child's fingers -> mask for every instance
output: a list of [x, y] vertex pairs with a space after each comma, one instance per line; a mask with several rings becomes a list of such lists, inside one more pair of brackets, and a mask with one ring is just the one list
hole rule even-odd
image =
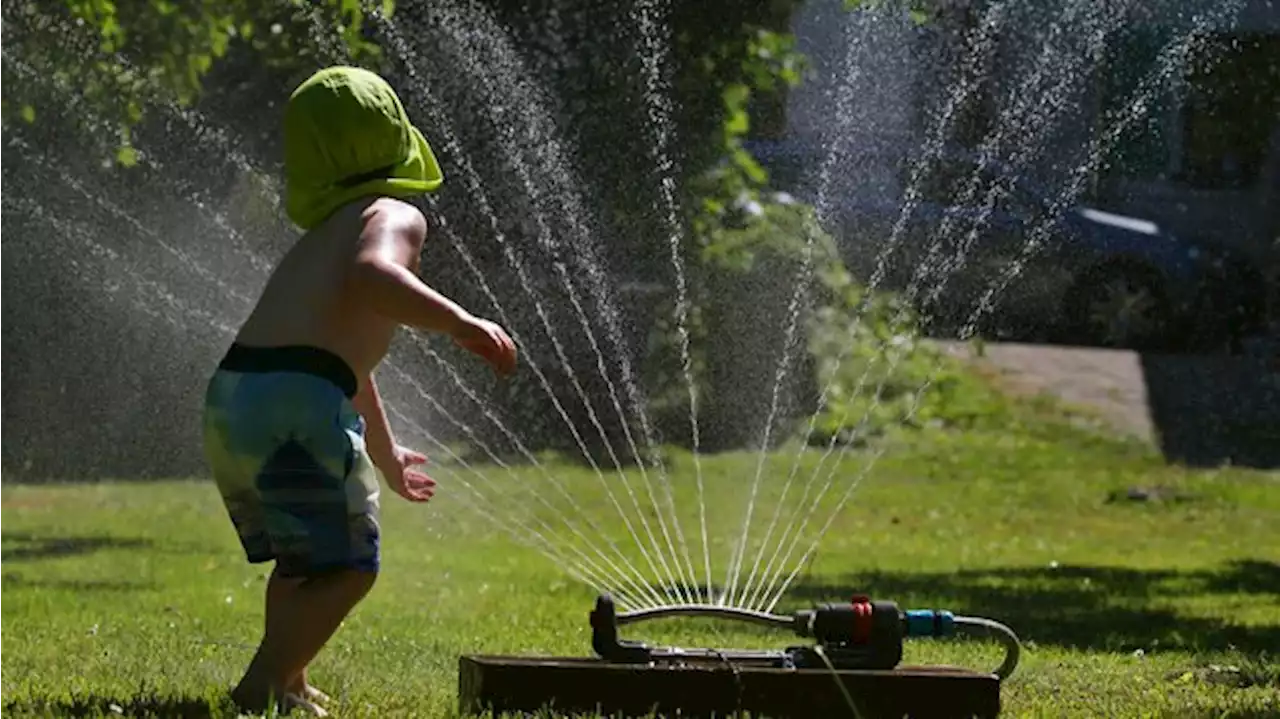
[[504, 358], [505, 362], [505, 369], [508, 374], [514, 372], [516, 367], [517, 351], [513, 341], [506, 337]]
[[508, 375], [514, 371], [516, 363], [516, 350], [514, 345], [509, 338], [503, 336], [498, 339], [494, 360], [495, 367], [501, 374]]
[[432, 498], [434, 494], [434, 482], [429, 485], [411, 483], [407, 477], [402, 486], [403, 490], [401, 493], [406, 499], [416, 502], [425, 502]]
[[507, 333], [500, 328], [495, 328], [491, 335], [494, 346], [494, 352], [490, 359], [496, 370], [503, 374], [509, 374], [514, 371], [516, 350], [514, 343]]
[[424, 473], [416, 471], [409, 471], [404, 474], [406, 483], [411, 483], [424, 486], [433, 487], [437, 485], [436, 480]]

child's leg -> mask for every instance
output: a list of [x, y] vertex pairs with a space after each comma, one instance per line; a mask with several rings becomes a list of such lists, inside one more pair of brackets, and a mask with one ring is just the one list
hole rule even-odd
[[[206, 413], [206, 443], [219, 485], [250, 562], [277, 561], [267, 592], [265, 626], [261, 645], [233, 695], [244, 709], [262, 709], [272, 694], [280, 701], [305, 681], [304, 670], [371, 587], [379, 569], [378, 477], [365, 451], [362, 422], [339, 384], [307, 373], [220, 371], [211, 385]], [[296, 701], [306, 708], [305, 692]]]
[[[265, 623], [266, 627], [265, 631], [275, 633], [273, 627], [278, 624], [283, 613], [288, 612], [295, 601], [291, 596], [303, 582], [301, 577], [283, 577], [277, 569], [273, 569], [268, 581], [266, 592]], [[287, 685], [287, 692], [314, 702], [327, 703], [331, 698], [311, 685], [308, 680], [306, 667]]]
[[343, 620], [372, 587], [376, 576], [374, 572], [346, 569], [298, 581], [272, 576], [277, 586], [268, 588], [268, 621], [261, 645], [234, 694], [238, 703], [251, 707], [264, 706], [270, 694], [278, 698], [291, 694], [303, 699], [308, 699], [305, 682], [305, 669], [332, 636]]
[[[265, 615], [266, 632], [275, 633], [274, 627], [279, 623], [283, 612], [287, 612], [292, 604], [291, 596], [302, 582], [302, 578], [291, 578], [282, 576], [276, 568], [271, 574], [267, 584]], [[287, 692], [314, 701], [328, 702], [329, 698], [309, 685], [305, 667], [287, 686]]]
[[278, 564], [268, 588], [267, 624], [260, 655], [246, 673], [247, 686], [280, 694], [290, 693], [309, 701], [304, 672], [354, 607], [366, 596], [376, 580], [379, 565], [378, 488], [376, 476], [358, 438], [338, 429], [333, 435], [313, 438], [304, 445], [286, 443], [261, 472], [257, 482]]
[[[291, 604], [290, 598], [301, 584], [302, 578], [291, 578], [282, 576], [277, 567], [272, 572], [269, 578], [266, 591], [264, 639], [268, 635], [273, 635], [277, 633], [275, 628]], [[289, 692], [300, 696], [304, 694], [306, 681], [305, 669], [295, 679], [291, 680], [286, 688]]]

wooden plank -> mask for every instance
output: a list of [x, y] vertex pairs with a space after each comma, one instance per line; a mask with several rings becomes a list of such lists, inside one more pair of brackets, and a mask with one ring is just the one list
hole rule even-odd
[[[491, 656], [464, 656], [460, 658], [459, 695], [463, 713], [534, 712], [545, 709], [566, 714], [599, 712], [610, 717], [679, 716], [683, 719], [698, 717], [725, 717], [736, 711], [780, 719], [858, 717], [869, 719], [911, 717], [925, 719], [996, 717], [1000, 710], [1000, 681], [996, 676], [947, 667], [903, 667], [886, 671], [789, 670], [762, 666], [695, 664], [680, 667], [614, 664], [591, 658], [550, 658]], [[856, 716], [836, 681], [838, 677], [858, 708]]]

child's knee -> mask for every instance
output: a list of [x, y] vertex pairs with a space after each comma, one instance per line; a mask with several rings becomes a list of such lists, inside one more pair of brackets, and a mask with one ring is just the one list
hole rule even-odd
[[378, 580], [378, 572], [367, 569], [343, 568], [345, 569], [330, 569], [330, 571], [308, 576], [302, 583], [305, 592], [320, 592], [329, 596], [339, 603], [349, 606], [360, 604], [374, 587], [374, 583]]
[[357, 599], [361, 599], [369, 593], [376, 582], [378, 574], [377, 570], [353, 569], [345, 571], [345, 580], [351, 588]]
[[339, 592], [346, 597], [348, 602], [353, 605], [364, 599], [368, 594], [376, 582], [378, 571], [361, 568], [346, 568], [329, 574], [320, 581], [331, 582], [330, 586], [336, 585], [340, 587]]
[[378, 570], [361, 567], [346, 567], [344, 568], [330, 568], [316, 572], [299, 572], [300, 586], [317, 590], [324, 586], [324, 591], [336, 592], [353, 604], [363, 599], [377, 582]]

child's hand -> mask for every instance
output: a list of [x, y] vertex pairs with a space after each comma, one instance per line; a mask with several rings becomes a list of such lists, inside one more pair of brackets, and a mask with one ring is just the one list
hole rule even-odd
[[516, 347], [505, 331], [498, 324], [480, 318], [470, 317], [454, 337], [455, 342], [460, 346], [484, 359], [501, 375], [508, 375], [515, 371], [516, 363]]
[[393, 450], [391, 460], [384, 471], [384, 476], [391, 489], [407, 500], [415, 502], [426, 502], [432, 498], [437, 482], [421, 471], [410, 469], [414, 465], [426, 463], [427, 459], [425, 455], [398, 445]]

